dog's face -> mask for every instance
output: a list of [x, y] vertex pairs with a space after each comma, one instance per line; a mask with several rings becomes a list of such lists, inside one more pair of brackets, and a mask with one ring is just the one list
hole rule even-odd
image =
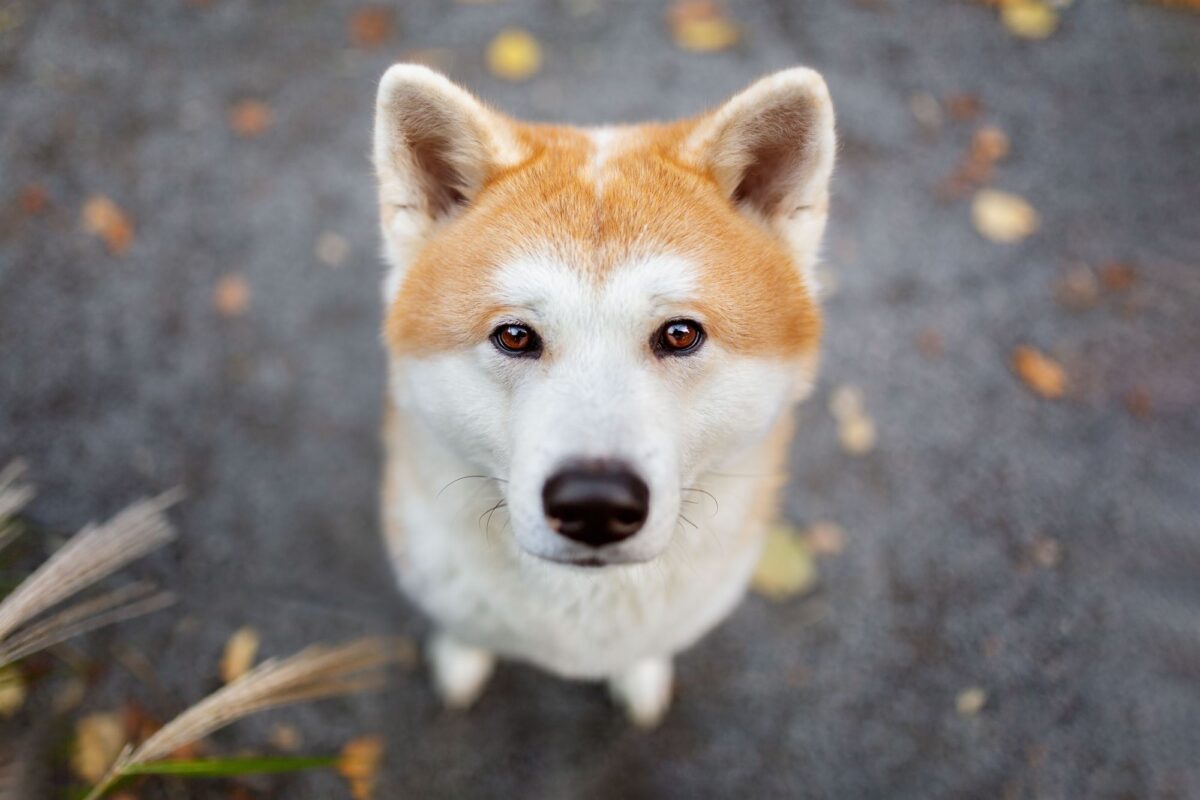
[[708, 116], [669, 125], [588, 130], [522, 125], [497, 114], [436, 73], [415, 66], [396, 66], [384, 76], [379, 92], [374, 148], [388, 261], [386, 341], [392, 361], [392, 400], [469, 462], [501, 480], [515, 541], [525, 552], [553, 561], [585, 565], [646, 561], [661, 553], [681, 526], [681, 503], [697, 478], [755, 445], [810, 384], [820, 330], [811, 274], [824, 224], [834, 147], [832, 108], [821, 78], [809, 70], [792, 70], [764, 79]]

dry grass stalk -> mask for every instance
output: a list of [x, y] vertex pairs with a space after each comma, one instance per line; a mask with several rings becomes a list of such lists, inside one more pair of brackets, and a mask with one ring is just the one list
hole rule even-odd
[[403, 660], [406, 652], [399, 642], [383, 638], [368, 638], [333, 647], [312, 646], [285, 660], [272, 659], [264, 662], [244, 675], [183, 712], [136, 748], [126, 747], [112, 767], [107, 778], [87, 797], [98, 798], [131, 767], [163, 759], [178, 750], [204, 738], [234, 722], [262, 711], [290, 704], [380, 688], [384, 680], [382, 667]]
[[[103, 525], [87, 525], [0, 603], [0, 656], [12, 645], [11, 637], [17, 629], [39, 615], [173, 539], [176, 533], [161, 512], [177, 500], [177, 492], [168, 492], [156, 498], [135, 503]], [[34, 629], [42, 641], [55, 642], [66, 629], [89, 630], [108, 620], [125, 618], [146, 599], [134, 600], [132, 609], [113, 604], [112, 595], [85, 602], [62, 613]], [[27, 646], [32, 640], [27, 632], [15, 637]], [[51, 624], [55, 619], [66, 628], [56, 630]], [[0, 665], [6, 662], [0, 657]]]
[[34, 489], [23, 481], [26, 465], [21, 459], [12, 462], [0, 471], [0, 550], [13, 541], [22, 529], [11, 522], [11, 518], [21, 511], [34, 496]]

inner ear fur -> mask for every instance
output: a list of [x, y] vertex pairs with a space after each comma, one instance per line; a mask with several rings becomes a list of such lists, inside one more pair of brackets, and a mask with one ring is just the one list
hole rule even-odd
[[374, 162], [380, 185], [381, 201], [385, 206], [422, 211], [430, 218], [443, 217], [472, 200], [495, 170], [515, 160], [517, 149], [508, 119], [481, 104], [474, 96], [434, 71], [418, 65], [399, 64], [390, 68], [380, 81], [376, 108]]
[[760, 80], [697, 122], [684, 145], [684, 156], [710, 173], [732, 203], [771, 219], [825, 203], [836, 150], [833, 107], [824, 81], [818, 73], [804, 67], [780, 72]]

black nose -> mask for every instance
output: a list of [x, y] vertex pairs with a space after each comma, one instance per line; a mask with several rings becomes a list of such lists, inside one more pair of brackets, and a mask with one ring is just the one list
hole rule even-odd
[[570, 464], [551, 476], [543, 488], [544, 513], [551, 528], [568, 538], [595, 548], [625, 540], [642, 528], [649, 511], [649, 490], [644, 481], [625, 466], [609, 462], [597, 461]]

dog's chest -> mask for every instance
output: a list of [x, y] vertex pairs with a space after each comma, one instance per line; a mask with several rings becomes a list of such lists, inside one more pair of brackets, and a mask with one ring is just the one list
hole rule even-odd
[[547, 564], [521, 553], [507, 537], [481, 532], [473, 519], [464, 525], [411, 497], [384, 505], [403, 518], [404, 537], [389, 537], [400, 583], [408, 595], [441, 625], [460, 638], [510, 658], [524, 660], [570, 677], [604, 677], [650, 655], [668, 655], [689, 645], [727, 612], [742, 594], [759, 550], [759, 537], [739, 535], [737, 531], [683, 530], [661, 562], [597, 570], [573, 569]]

